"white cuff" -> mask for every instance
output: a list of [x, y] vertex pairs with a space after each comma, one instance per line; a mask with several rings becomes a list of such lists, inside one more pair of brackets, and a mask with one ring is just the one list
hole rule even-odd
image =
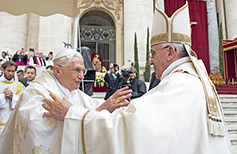
[[70, 107], [65, 117], [66, 120], [66, 118], [69, 119], [77, 119], [81, 120], [83, 116], [87, 110], [88, 109], [86, 109], [82, 107], [76, 106], [78, 107], [75, 106], [71, 106], [73, 107]]
[[12, 102], [10, 103], [12, 103], [11, 108], [12, 109], [14, 109], [19, 99], [19, 97], [20, 96], [16, 95], [13, 94]]

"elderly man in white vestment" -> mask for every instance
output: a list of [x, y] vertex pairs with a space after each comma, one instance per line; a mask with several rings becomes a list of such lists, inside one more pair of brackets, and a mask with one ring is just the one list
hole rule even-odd
[[10, 116], [18, 101], [18, 100], [24, 89], [24, 87], [21, 83], [21, 82], [14, 81], [14, 74], [18, 67], [18, 66], [15, 62], [11, 61], [8, 61], [3, 64], [2, 65], [3, 70], [4, 74], [0, 77], [0, 135], [3, 130]]
[[230, 146], [225, 126], [220, 102], [216, 93], [215, 89], [208, 76], [202, 61], [198, 60], [190, 47], [191, 39], [188, 9], [187, 4], [173, 14], [170, 20], [163, 12], [156, 8], [154, 18], [151, 42], [151, 57], [150, 64], [153, 65], [157, 76], [161, 81], [159, 85], [141, 97], [136, 99], [132, 100], [126, 111], [121, 109], [117, 112], [112, 114], [105, 110], [100, 112], [88, 110], [82, 107], [73, 106], [65, 108], [66, 113], [62, 112], [54, 112], [55, 108], [61, 107], [60, 103], [70, 104], [70, 101], [60, 100], [44, 100], [49, 104], [43, 106], [49, 111], [46, 115], [60, 120], [64, 120], [64, 127], [62, 139], [62, 154], [79, 154], [143, 154], [227, 154], [231, 153]]
[[[43, 117], [43, 113], [47, 111], [42, 107], [43, 99], [47, 98], [50, 99], [55, 99], [60, 98], [66, 100], [68, 99], [74, 106], [80, 106], [89, 110], [97, 110], [99, 111], [106, 108], [111, 112], [117, 107], [129, 105], [129, 103], [126, 99], [131, 96], [131, 90], [122, 89], [109, 98], [105, 103], [98, 107], [99, 102], [93, 99], [81, 91], [79, 89], [80, 82], [84, 77], [85, 69], [83, 59], [80, 53], [75, 50], [70, 49], [66, 49], [59, 52], [54, 59], [54, 66], [53, 71], [45, 70], [40, 77], [34, 80], [25, 90], [19, 100], [19, 104], [8, 122], [0, 138], [0, 154], [6, 154], [10, 153], [17, 154], [28, 154], [33, 153], [50, 154], [52, 153], [57, 154], [61, 154], [61, 146], [63, 126], [63, 122], [50, 118]], [[121, 100], [120, 104], [116, 103], [116, 98]]]

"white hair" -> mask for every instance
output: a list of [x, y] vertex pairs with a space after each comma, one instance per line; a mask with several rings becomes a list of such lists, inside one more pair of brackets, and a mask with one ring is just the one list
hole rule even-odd
[[172, 46], [177, 50], [174, 50], [178, 53], [179, 57], [180, 58], [188, 56], [188, 54], [183, 44], [179, 42], [168, 42], [166, 43], [162, 43], [161, 46], [164, 47], [168, 46]]
[[68, 65], [74, 57], [78, 57], [82, 59], [83, 61], [83, 59], [82, 55], [78, 52], [72, 54], [68, 54], [53, 60], [54, 65], [58, 65], [64, 67], [64, 68], [68, 66]]

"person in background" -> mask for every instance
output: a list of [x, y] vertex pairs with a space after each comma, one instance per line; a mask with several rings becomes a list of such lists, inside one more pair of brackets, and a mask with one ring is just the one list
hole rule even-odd
[[25, 78], [24, 78], [20, 80], [19, 81], [26, 87], [35, 79], [37, 75], [36, 72], [36, 68], [33, 66], [29, 65], [25, 67]]
[[53, 67], [53, 52], [51, 52], [53, 51], [49, 52], [48, 56], [46, 58], [45, 63], [46, 61], [46, 66], [52, 65]]
[[26, 63], [28, 63], [25, 65], [29, 65], [29, 61], [31, 57], [31, 55], [27, 52], [25, 52], [25, 54], [27, 57]]
[[133, 67], [130, 68], [130, 70], [134, 73], [131, 73], [129, 74], [130, 78], [131, 89], [133, 90], [131, 99], [137, 98], [142, 96], [143, 95], [147, 92], [147, 90], [145, 82], [142, 82], [144, 81], [138, 79], [137, 74], [138, 76], [137, 70]]
[[19, 65], [27, 65], [27, 56], [24, 52], [24, 48], [20, 48], [22, 49], [18, 49], [18, 51], [13, 55], [12, 60], [13, 61]]
[[7, 56], [7, 52], [6, 51], [2, 51], [0, 59], [0, 61], [6, 61], [4, 62], [9, 61], [9, 57]]
[[117, 91], [119, 87], [119, 83], [121, 79], [119, 78], [121, 78], [119, 72], [118, 73], [119, 69], [119, 66], [116, 64], [111, 63], [110, 65], [110, 69], [109, 70], [106, 74], [104, 78], [104, 79], [108, 84], [108, 88], [106, 92], [105, 98], [103, 99], [107, 100], [113, 93]]
[[14, 81], [14, 78], [13, 78], [18, 66], [15, 62], [11, 61], [8, 61], [1, 65], [4, 71], [4, 76], [3, 74], [0, 78], [0, 136], [13, 110], [17, 104], [18, 100], [24, 89], [24, 87], [20, 82]]
[[156, 73], [154, 72], [153, 71], [152, 75], [149, 87], [148, 91], [149, 91], [155, 87], [160, 83], [160, 80], [156, 78]]
[[39, 57], [41, 61], [42, 66], [46, 66], [46, 61], [45, 63], [46, 58], [46, 54], [45, 56], [41, 51], [39, 54]]
[[29, 63], [29, 65], [36, 66], [44, 66], [46, 65], [42, 64], [42, 60], [43, 62], [42, 58], [39, 57], [39, 53], [40, 55], [39, 51], [36, 50], [34, 56], [30, 58]]
[[0, 61], [0, 78], [4, 73], [4, 69], [2, 68], [2, 64], [6, 61]]
[[47, 67], [46, 65], [46, 69], [53, 71], [53, 66], [52, 65], [48, 65]]
[[17, 74], [18, 81], [24, 78], [25, 74], [23, 70], [19, 70], [18, 69]]

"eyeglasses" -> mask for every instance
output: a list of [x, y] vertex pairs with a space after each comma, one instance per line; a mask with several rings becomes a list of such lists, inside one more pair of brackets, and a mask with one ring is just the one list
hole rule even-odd
[[151, 54], [159, 50], [165, 49], [171, 46], [166, 46], [164, 47], [153, 50], [151, 48], [151, 52], [150, 50], [149, 55], [150, 59], [153, 59], [154, 57], [155, 56]]
[[[86, 75], [87, 71], [87, 69], [73, 68], [67, 68], [66, 66], [66, 68], [71, 70], [77, 74], [81, 74]], [[63, 67], [64, 66], [58, 65], [59, 67]]]
[[87, 71], [87, 69], [74, 68], [70, 70], [74, 71], [76, 74], [81, 74], [86, 75]]

